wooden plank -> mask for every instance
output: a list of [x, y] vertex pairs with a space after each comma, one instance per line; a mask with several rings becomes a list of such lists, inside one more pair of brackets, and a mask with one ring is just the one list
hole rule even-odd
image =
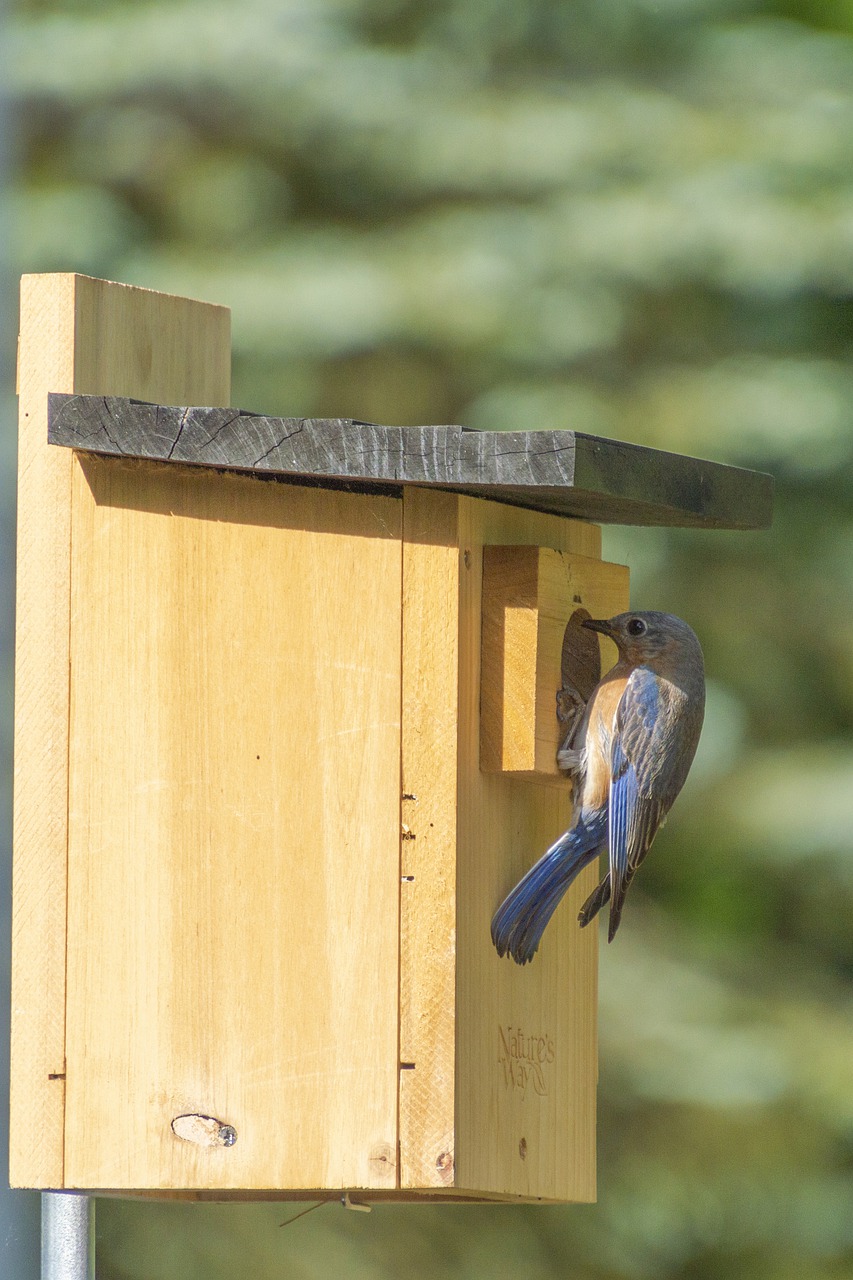
[[[590, 557], [600, 557], [600, 531], [594, 527], [466, 498], [460, 501], [460, 548], [469, 568], [461, 575], [459, 660], [460, 674], [457, 890], [457, 1187], [493, 1194], [589, 1201], [595, 1197], [595, 1135], [597, 938], [593, 930], [578, 930], [577, 909], [596, 881], [593, 866], [580, 877], [557, 912], [533, 964], [521, 968], [497, 956], [490, 939], [490, 917], [500, 901], [525, 870], [569, 824], [569, 787], [546, 786], [479, 771], [480, 633], [483, 546], [527, 543]], [[614, 613], [628, 602], [619, 591], [605, 612]]]
[[49, 391], [227, 403], [230, 396], [230, 335], [228, 310], [68, 273], [22, 277], [18, 373], [19, 423], [14, 843], [13, 897], [12, 1040], [10, 1123], [10, 1181], [14, 1186], [57, 1187], [63, 1184], [66, 890], [71, 488], [73, 458], [47, 444], [47, 399]]
[[533, 546], [519, 547], [485, 546], [483, 552], [480, 728], [480, 767], [487, 772], [532, 772], [535, 766], [536, 673], [538, 661], [538, 569], [540, 548]]
[[47, 447], [47, 394], [50, 389], [74, 389], [74, 277], [24, 277], [22, 281], [18, 373], [19, 410], [13, 860], [11, 1081], [10, 1086], [10, 1181], [13, 1186], [51, 1187], [63, 1185], [66, 848], [70, 501], [71, 455]]
[[[628, 598], [628, 570], [624, 567], [546, 547], [488, 546], [484, 548], [480, 764], [483, 770], [563, 783], [565, 776], [557, 767], [557, 753], [565, 730], [556, 717], [556, 696], [561, 686], [563, 643], [568, 622], [577, 609], [585, 609], [585, 616], [608, 616], [613, 599]], [[609, 665], [616, 660], [616, 648], [608, 641]]]
[[570, 431], [538, 430], [511, 432], [468, 431], [458, 426], [394, 427], [340, 419], [295, 419], [202, 408], [135, 405], [124, 401], [57, 398], [52, 411], [51, 441], [96, 452], [292, 476], [306, 476], [400, 484], [428, 484], [535, 509], [602, 522], [718, 528], [763, 528], [770, 524], [772, 510], [772, 478], [761, 473]]
[[227, 307], [78, 275], [74, 277], [77, 336], [75, 343], [75, 392], [82, 395], [130, 397], [167, 403], [197, 401], [216, 406], [228, 405], [231, 392], [231, 356], [230, 311]]
[[404, 491], [402, 792], [400, 1031], [400, 1182], [401, 1188], [442, 1188], [452, 1185], [455, 1115], [455, 1021], [456, 851], [459, 559], [457, 535], [457, 496], [411, 488]]
[[[227, 1191], [198, 1189], [184, 1190], [133, 1190], [109, 1188], [98, 1188], [98, 1198], [111, 1197], [141, 1201], [200, 1203], [210, 1202], [225, 1203], [290, 1202], [323, 1201], [341, 1206], [341, 1189], [321, 1188], [286, 1190], [271, 1188], [258, 1190], [232, 1189]], [[559, 1204], [564, 1202], [548, 1200], [544, 1197], [526, 1197], [493, 1193], [480, 1195], [453, 1188], [405, 1189], [391, 1187], [366, 1189], [352, 1192], [353, 1202], [368, 1204], [509, 1204]]]
[[[246, 477], [86, 458], [74, 485], [69, 936], [82, 942], [69, 953], [67, 1185], [80, 1187], [261, 1189], [396, 1186], [400, 761], [401, 503], [394, 499], [257, 483]], [[201, 1146], [175, 1137], [172, 1120], [187, 1113], [213, 1117], [237, 1131], [233, 1145]]]

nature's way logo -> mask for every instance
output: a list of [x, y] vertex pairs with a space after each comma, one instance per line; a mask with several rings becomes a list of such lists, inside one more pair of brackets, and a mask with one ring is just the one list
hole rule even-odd
[[548, 1078], [546, 1069], [555, 1060], [555, 1043], [549, 1035], [526, 1035], [521, 1027], [499, 1026], [498, 1061], [503, 1068], [505, 1087], [526, 1091], [529, 1086], [538, 1096], [546, 1096], [548, 1092]]

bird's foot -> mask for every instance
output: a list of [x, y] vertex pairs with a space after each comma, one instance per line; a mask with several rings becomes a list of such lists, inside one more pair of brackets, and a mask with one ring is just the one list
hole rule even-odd
[[569, 773], [576, 773], [580, 766], [581, 752], [573, 748], [573, 741], [582, 721], [586, 708], [586, 702], [574, 686], [566, 683], [556, 693], [556, 712], [558, 721], [563, 730], [561, 741], [557, 754], [558, 767]]
[[575, 774], [580, 770], [582, 752], [571, 748], [561, 747], [557, 753], [557, 764], [560, 769], [569, 774]]

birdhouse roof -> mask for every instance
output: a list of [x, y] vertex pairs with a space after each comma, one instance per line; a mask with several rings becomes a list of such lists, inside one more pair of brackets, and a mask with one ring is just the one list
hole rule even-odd
[[728, 529], [766, 528], [771, 522], [773, 479], [767, 474], [570, 430], [480, 431], [453, 425], [390, 427], [344, 418], [323, 419], [273, 417], [230, 408], [161, 406], [122, 398], [50, 394], [48, 440], [54, 444], [98, 454], [221, 469], [333, 487], [426, 485], [598, 523]]

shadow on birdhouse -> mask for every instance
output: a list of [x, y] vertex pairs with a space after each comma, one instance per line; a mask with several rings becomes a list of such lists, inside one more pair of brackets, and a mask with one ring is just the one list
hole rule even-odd
[[596, 935], [577, 929], [577, 908], [596, 883], [594, 866], [578, 878], [530, 967], [501, 964], [489, 940], [489, 917], [507, 890], [568, 823], [572, 792], [556, 761], [575, 713], [615, 654], [578, 623], [628, 608], [628, 570], [602, 562], [599, 522], [753, 528], [769, 520], [769, 480], [751, 473], [564, 431], [497, 433], [265, 417], [220, 407], [229, 401], [229, 320], [225, 309], [77, 276], [24, 277], [21, 324], [11, 1173], [13, 1185], [222, 1199], [341, 1195], [404, 1200], [589, 1201], [595, 1197]]

